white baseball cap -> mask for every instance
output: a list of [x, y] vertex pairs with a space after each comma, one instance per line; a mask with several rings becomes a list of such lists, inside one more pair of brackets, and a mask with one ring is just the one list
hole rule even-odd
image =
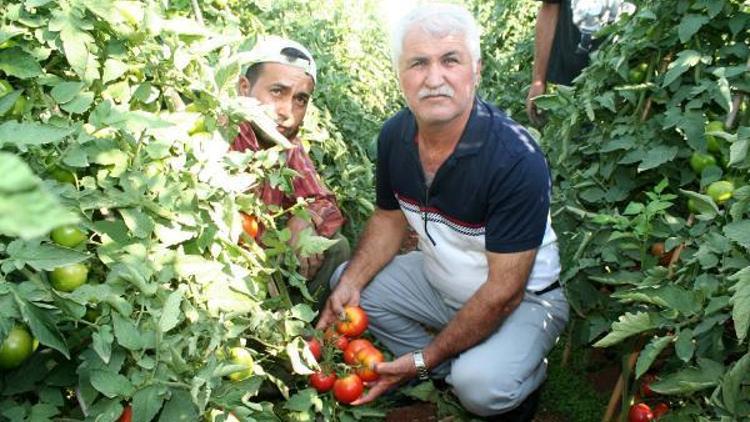
[[257, 42], [250, 52], [244, 54], [241, 61], [245, 64], [249, 66], [260, 63], [278, 63], [297, 67], [303, 70], [312, 77], [313, 81], [317, 84], [317, 71], [316, 64], [310, 52], [302, 45], [294, 41], [277, 36], [263, 36], [258, 38]]

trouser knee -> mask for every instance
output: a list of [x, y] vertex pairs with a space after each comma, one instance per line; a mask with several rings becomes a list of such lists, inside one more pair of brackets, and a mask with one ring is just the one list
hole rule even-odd
[[519, 406], [525, 399], [521, 382], [514, 381], [511, 375], [504, 377], [496, 377], [496, 372], [476, 370], [472, 371], [462, 371], [459, 365], [457, 369], [455, 363], [448, 378], [454, 393], [465, 408], [478, 416], [491, 416], [509, 411]]

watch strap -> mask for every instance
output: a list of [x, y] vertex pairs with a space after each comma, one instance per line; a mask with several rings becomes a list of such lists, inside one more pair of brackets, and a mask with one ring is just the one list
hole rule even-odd
[[417, 377], [421, 380], [429, 380], [429, 371], [426, 367], [422, 349], [419, 349], [412, 352], [412, 354], [417, 373]]

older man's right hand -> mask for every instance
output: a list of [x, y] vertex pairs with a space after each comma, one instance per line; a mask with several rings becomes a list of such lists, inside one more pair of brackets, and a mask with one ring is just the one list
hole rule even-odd
[[322, 311], [318, 322], [316, 328], [320, 330], [324, 330], [331, 325], [343, 315], [343, 310], [345, 306], [358, 306], [360, 298], [360, 289], [346, 284], [342, 279], [337, 286], [332, 292], [327, 301]]
[[534, 103], [534, 98], [541, 95], [545, 94], [546, 90], [546, 83], [539, 81], [532, 83], [529, 90], [526, 101], [526, 110], [530, 121], [536, 126], [541, 125], [544, 121], [543, 115], [539, 111]]

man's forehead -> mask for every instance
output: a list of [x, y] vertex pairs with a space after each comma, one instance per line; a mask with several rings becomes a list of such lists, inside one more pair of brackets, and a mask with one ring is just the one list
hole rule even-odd
[[444, 55], [452, 52], [458, 54], [469, 53], [466, 37], [464, 33], [459, 32], [431, 33], [417, 26], [412, 28], [408, 31], [403, 39], [403, 56], [408, 57], [427, 55]]
[[260, 77], [267, 83], [276, 83], [287, 87], [298, 86], [311, 93], [314, 88], [314, 83], [312, 77], [299, 67], [277, 63], [269, 62], [263, 64], [263, 69]]

